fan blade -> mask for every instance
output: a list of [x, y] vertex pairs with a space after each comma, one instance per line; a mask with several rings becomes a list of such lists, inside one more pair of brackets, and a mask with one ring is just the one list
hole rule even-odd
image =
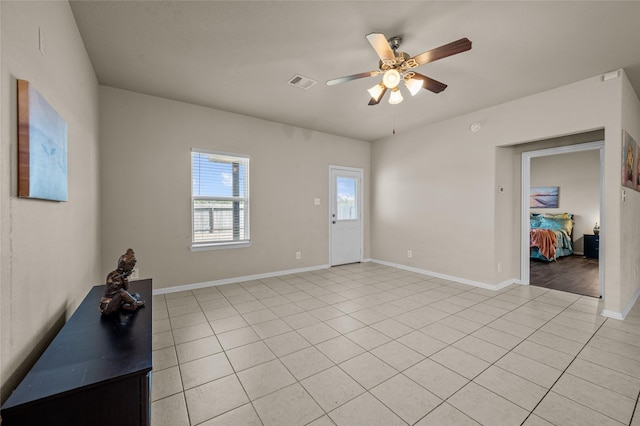
[[416, 74], [411, 78], [423, 80], [423, 88], [430, 91], [434, 93], [439, 93], [446, 89], [447, 85], [431, 78], [418, 73], [414, 73]]
[[446, 57], [466, 51], [471, 49], [472, 42], [466, 38], [463, 38], [415, 56], [412, 59], [416, 62], [418, 66], [426, 64]]
[[371, 33], [365, 36], [376, 52], [379, 57], [382, 61], [395, 59], [395, 55], [389, 44], [385, 35], [381, 33]]
[[357, 74], [346, 76], [340, 78], [329, 80], [325, 83], [328, 85], [333, 85], [342, 83], [362, 78], [370, 77], [375, 76], [380, 74], [380, 70], [375, 70], [373, 71], [365, 72]]
[[383, 86], [383, 90], [377, 100], [375, 98], [371, 97], [369, 102], [368, 105], [371, 106], [379, 104], [380, 100], [381, 101], [385, 94], [388, 88], [384, 87]]

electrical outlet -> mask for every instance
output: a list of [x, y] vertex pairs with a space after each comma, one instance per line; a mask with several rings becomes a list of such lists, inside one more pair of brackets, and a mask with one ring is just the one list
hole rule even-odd
[[412, 258], [412, 250], [408, 250], [407, 252], [407, 256], [408, 258]]
[[301, 253], [302, 252], [298, 251], [296, 253], [296, 259], [299, 260], [301, 259]]

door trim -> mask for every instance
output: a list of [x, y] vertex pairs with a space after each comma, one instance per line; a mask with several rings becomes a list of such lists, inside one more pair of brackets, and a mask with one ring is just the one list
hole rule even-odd
[[522, 153], [521, 202], [521, 276], [520, 280], [522, 284], [529, 285], [530, 281], [529, 233], [530, 227], [529, 213], [530, 209], [529, 203], [530, 173], [530, 166], [531, 158], [591, 150], [599, 150], [600, 154], [600, 174], [599, 203], [600, 225], [599, 274], [599, 283], [600, 295], [604, 301], [604, 275], [605, 259], [604, 242], [603, 238], [607, 238], [605, 230], [606, 226], [604, 202], [604, 140], [592, 142], [525, 152]]
[[357, 199], [359, 215], [360, 215], [360, 242], [359, 240], [360, 255], [359, 262], [362, 262], [364, 258], [364, 213], [363, 209], [364, 201], [364, 169], [345, 166], [329, 165], [328, 181], [329, 185], [328, 187], [327, 220], [329, 236], [328, 241], [328, 263], [331, 268], [333, 266], [332, 247], [333, 238], [332, 233], [333, 229], [332, 224], [332, 209], [334, 201], [333, 198], [333, 184], [332, 173], [335, 171], [341, 171], [354, 172], [359, 174], [359, 193]]

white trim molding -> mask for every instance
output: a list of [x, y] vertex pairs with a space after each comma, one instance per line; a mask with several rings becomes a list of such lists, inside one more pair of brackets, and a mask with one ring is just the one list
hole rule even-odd
[[612, 311], [605, 309], [602, 310], [601, 315], [610, 318], [620, 320], [624, 320], [628, 314], [635, 304], [637, 300], [640, 296], [640, 288], [636, 290], [636, 291], [625, 307], [622, 312], [618, 312]]

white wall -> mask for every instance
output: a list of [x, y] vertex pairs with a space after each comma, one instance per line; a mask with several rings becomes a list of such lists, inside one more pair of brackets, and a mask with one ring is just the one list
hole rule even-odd
[[600, 223], [599, 213], [600, 181], [600, 155], [599, 150], [590, 150], [549, 156], [532, 158], [530, 165], [530, 181], [532, 187], [553, 186], [559, 186], [559, 208], [538, 209], [532, 208], [531, 212], [540, 214], [569, 212], [574, 214], [574, 252], [579, 254], [583, 253], [583, 234], [592, 234], [595, 223]]
[[[98, 128], [98, 88], [97, 81], [67, 2], [23, 2], [1, 1], [0, 5], [1, 23], [1, 58], [0, 209], [0, 376], [0, 399], [4, 401], [92, 286], [103, 280], [99, 267]], [[68, 155], [69, 201], [62, 203], [17, 198], [17, 139], [16, 82], [17, 78], [28, 80], [48, 101], [68, 123]], [[39, 28], [44, 32], [46, 43], [45, 55], [41, 54], [38, 44]]]
[[[339, 137], [226, 112], [105, 87], [100, 88], [102, 230], [101, 237], [103, 245], [102, 269], [105, 274], [114, 268], [118, 257], [130, 246], [136, 251], [141, 276], [153, 278], [156, 289], [290, 270], [328, 265], [328, 201], [329, 165], [351, 166], [364, 169], [364, 211], [369, 212], [369, 183], [370, 143]], [[189, 251], [191, 230], [190, 189], [190, 151], [194, 147], [251, 156], [251, 247], [198, 252]], [[364, 258], [369, 256], [369, 219], [365, 213]], [[302, 260], [295, 260], [295, 251], [302, 251]], [[314, 206], [314, 198], [320, 198], [322, 204]]]
[[[630, 90], [623, 72], [620, 78], [603, 82], [600, 76], [476, 112], [375, 142], [372, 149], [372, 258], [488, 285], [495, 285], [520, 278], [520, 211], [517, 207], [520, 197], [519, 181], [507, 150], [501, 151], [502, 147], [605, 128], [605, 206], [607, 234], [602, 243], [606, 252], [605, 287], [605, 309], [620, 313], [629, 299], [628, 292], [622, 297], [620, 250], [621, 237], [619, 168], [620, 164], [622, 93]], [[469, 132], [471, 122], [480, 122], [483, 128], [477, 133]], [[636, 127], [640, 113], [629, 119]], [[413, 259], [407, 259], [406, 252], [410, 248], [413, 252]], [[637, 218], [639, 211], [634, 206], [633, 213]], [[498, 187], [504, 187], [504, 193], [498, 193]]]

